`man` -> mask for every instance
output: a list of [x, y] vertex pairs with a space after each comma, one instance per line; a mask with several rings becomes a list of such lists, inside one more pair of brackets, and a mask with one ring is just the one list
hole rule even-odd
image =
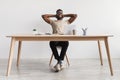
[[[64, 28], [65, 26], [70, 24], [76, 19], [77, 15], [75, 14], [63, 14], [63, 10], [59, 9], [56, 11], [56, 14], [46, 14], [42, 15], [42, 17], [45, 21], [46, 22], [52, 26], [53, 34], [59, 35], [63, 35], [64, 33]], [[50, 41], [50, 47], [56, 60], [57, 60], [57, 63], [54, 67], [56, 72], [57, 72], [62, 69], [62, 62], [64, 59], [64, 57], [66, 53], [69, 43], [68, 41]], [[59, 46], [61, 47], [61, 51], [59, 55], [57, 49], [58, 45]], [[70, 18], [68, 20], [64, 20], [62, 19], [66, 17]], [[53, 20], [50, 18], [55, 18], [58, 20]]]

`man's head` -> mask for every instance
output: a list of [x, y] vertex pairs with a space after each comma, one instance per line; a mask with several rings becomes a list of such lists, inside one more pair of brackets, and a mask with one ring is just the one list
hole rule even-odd
[[56, 11], [56, 17], [58, 20], [62, 20], [63, 18], [63, 10], [59, 9]]

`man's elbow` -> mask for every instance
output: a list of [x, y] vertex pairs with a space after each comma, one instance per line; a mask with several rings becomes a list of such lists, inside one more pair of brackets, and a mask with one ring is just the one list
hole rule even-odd
[[72, 15], [76, 18], [77, 16], [77, 14]]
[[46, 17], [44, 16], [46, 15], [41, 15], [42, 18]]

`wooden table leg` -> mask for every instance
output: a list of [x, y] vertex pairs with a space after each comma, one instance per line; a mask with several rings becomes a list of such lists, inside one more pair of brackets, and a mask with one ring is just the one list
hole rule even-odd
[[98, 45], [100, 58], [101, 65], [103, 65], [102, 54], [101, 50], [100, 41], [98, 39]]
[[10, 49], [8, 62], [7, 70], [7, 74], [5, 75], [9, 76], [11, 69], [13, 57], [14, 50], [15, 42], [15, 38], [12, 38], [11, 41]]
[[108, 42], [108, 38], [109, 37], [105, 38], [105, 41], [104, 39], [106, 49], [108, 60], [109, 65], [111, 74], [113, 77], [113, 72], [111, 60], [110, 55], [109, 46]]
[[22, 42], [20, 40], [18, 43], [18, 49], [17, 62], [17, 68], [19, 65], [20, 61], [21, 49]]

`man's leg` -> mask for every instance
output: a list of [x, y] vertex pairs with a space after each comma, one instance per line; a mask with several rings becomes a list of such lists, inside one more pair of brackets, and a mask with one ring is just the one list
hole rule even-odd
[[59, 59], [58, 63], [60, 66], [60, 70], [64, 69], [63, 68], [63, 63], [64, 57], [66, 54], [66, 53], [69, 43], [68, 41], [61, 41], [57, 44], [60, 46], [61, 46], [61, 50]]
[[52, 50], [54, 56], [57, 61], [57, 63], [54, 67], [55, 72], [59, 72], [60, 70], [59, 59], [59, 55], [57, 50], [57, 46], [58, 42], [56, 41], [50, 41], [50, 46]]
[[50, 41], [49, 45], [50, 43], [50, 47], [56, 60], [58, 61], [59, 60], [59, 56], [56, 45], [58, 43], [55, 41]]
[[66, 53], [69, 43], [68, 41], [61, 41], [60, 44], [61, 48], [62, 46], [60, 56], [60, 60], [64, 60], [64, 57]]

